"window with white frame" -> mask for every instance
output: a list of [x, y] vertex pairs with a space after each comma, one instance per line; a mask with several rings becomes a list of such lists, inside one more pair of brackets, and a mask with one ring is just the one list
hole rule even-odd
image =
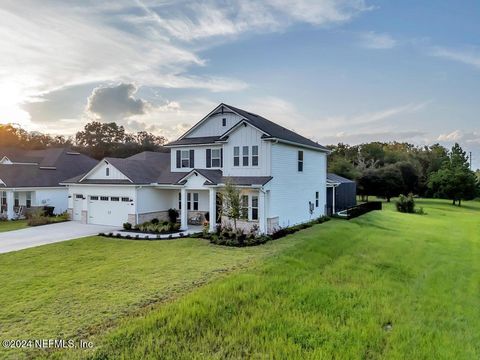
[[315, 194], [315, 205], [318, 209], [319, 205], [319, 194], [318, 190]]
[[238, 167], [239, 165], [240, 167], [240, 150], [239, 146], [235, 146], [234, 148], [233, 165]]
[[299, 150], [298, 153], [298, 172], [303, 172], [304, 159], [304, 155], [303, 151]]
[[182, 208], [181, 193], [180, 191], [178, 194], [178, 209], [180, 210]]
[[211, 152], [211, 167], [221, 167], [221, 150], [219, 149], [212, 149]]
[[190, 151], [188, 150], [182, 150], [181, 153], [181, 167], [184, 168], [189, 168], [190, 166]]
[[1, 198], [1, 202], [0, 200], [1, 205], [1, 209], [4, 210], [6, 209], [7, 203], [7, 196], [5, 191], [1, 192], [0, 191]]
[[254, 195], [252, 195], [251, 200], [251, 219], [254, 220], [258, 220], [258, 196]]
[[107, 166], [106, 168], [106, 176], [108, 177], [110, 174], [110, 170]]
[[252, 146], [252, 166], [258, 166], [259, 162], [258, 146]]
[[247, 195], [242, 195], [241, 198], [241, 218], [247, 220], [248, 220], [249, 216], [249, 205], [248, 207], [249, 200], [249, 196]]
[[199, 209], [199, 193], [193, 193], [193, 210], [195, 210], [195, 211]]
[[242, 149], [242, 165], [245, 166], [249, 166], [249, 147], [247, 146], [243, 146]]
[[18, 192], [14, 192], [14, 205], [15, 207], [19, 207], [19, 194]]
[[[187, 210], [193, 210], [195, 211], [199, 209], [199, 194], [197, 193], [192, 193], [188, 192], [187, 195]], [[181, 198], [181, 193], [180, 196]]]
[[227, 123], [227, 119], [225, 118], [223, 118], [222, 121], [222, 126], [224, 126], [225, 127]]
[[27, 208], [31, 208], [31, 192], [26, 192], [26, 206]]

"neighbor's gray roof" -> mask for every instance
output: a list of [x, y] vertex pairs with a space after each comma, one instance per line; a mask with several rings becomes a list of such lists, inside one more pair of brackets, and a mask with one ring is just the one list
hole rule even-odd
[[[0, 178], [6, 185], [0, 184], [1, 187], [13, 188], [28, 187], [56, 187], [65, 179], [88, 171], [96, 165], [97, 161], [85, 155], [66, 149], [31, 150], [11, 149], [5, 150], [0, 148], [0, 157], [6, 156], [11, 160], [15, 162], [29, 162], [32, 164], [11, 164], [0, 165]], [[48, 167], [48, 169], [42, 168], [43, 167]]]
[[351, 183], [355, 181], [340, 176], [333, 173], [328, 173], [327, 176], [327, 180], [332, 182], [339, 183]]

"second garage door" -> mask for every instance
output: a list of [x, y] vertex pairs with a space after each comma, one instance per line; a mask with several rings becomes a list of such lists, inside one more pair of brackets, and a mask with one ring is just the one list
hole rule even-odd
[[88, 200], [88, 223], [93, 224], [104, 225], [119, 226], [128, 221], [128, 214], [130, 213], [131, 203], [129, 197], [113, 196], [90, 196]]

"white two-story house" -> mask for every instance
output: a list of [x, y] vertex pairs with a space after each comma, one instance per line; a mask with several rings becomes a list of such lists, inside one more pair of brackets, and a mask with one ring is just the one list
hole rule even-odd
[[240, 226], [248, 229], [255, 223], [263, 234], [272, 232], [275, 228], [289, 226], [307, 221], [325, 214], [326, 202], [327, 160], [328, 149], [298, 134], [260, 116], [225, 104], [222, 103], [178, 139], [166, 145], [169, 152], [157, 153], [149, 152], [138, 154], [127, 159], [105, 158], [90, 172], [64, 182], [69, 188], [69, 210], [73, 219], [87, 223], [111, 225], [120, 225], [125, 222], [140, 223], [155, 218], [166, 219], [169, 208], [179, 209], [182, 229], [187, 229], [190, 223], [209, 219], [210, 230], [214, 231], [217, 223], [228, 221], [222, 214], [221, 207], [222, 189], [228, 181], [240, 188], [243, 208]]

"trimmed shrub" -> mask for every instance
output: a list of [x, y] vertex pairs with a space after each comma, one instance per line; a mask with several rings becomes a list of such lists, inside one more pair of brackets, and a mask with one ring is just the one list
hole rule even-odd
[[397, 211], [404, 213], [415, 213], [415, 201], [412, 194], [410, 194], [407, 196], [401, 194], [395, 204], [397, 209]]
[[168, 217], [170, 222], [172, 223], [176, 223], [177, 219], [179, 215], [179, 213], [176, 209], [170, 208], [168, 211]]
[[123, 226], [124, 230], [131, 230], [132, 228], [132, 224], [128, 222], [124, 223]]

